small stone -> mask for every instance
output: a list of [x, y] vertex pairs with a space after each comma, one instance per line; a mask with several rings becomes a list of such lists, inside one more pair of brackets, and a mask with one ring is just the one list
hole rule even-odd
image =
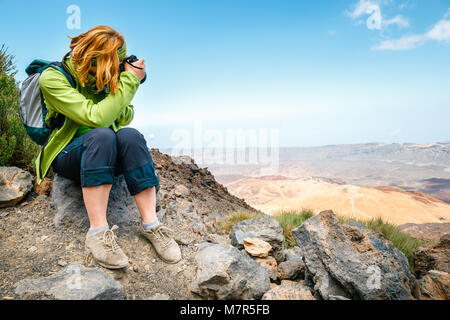
[[262, 298], [262, 300], [315, 300], [315, 299], [309, 289], [303, 285], [294, 282], [290, 284], [286, 284], [285, 282], [280, 285], [273, 288], [266, 292]]
[[188, 188], [185, 186], [180, 184], [176, 186], [174, 192], [177, 197], [184, 197], [188, 196], [190, 192]]
[[139, 269], [137, 265], [134, 265], [133, 267], [133, 271], [137, 273], [139, 272]]
[[270, 251], [272, 250], [272, 248], [270, 244], [258, 238], [245, 238], [244, 241], [244, 247], [245, 251], [249, 253], [251, 256], [263, 258], [268, 256]]
[[154, 294], [156, 295], [151, 296], [144, 300], [170, 300], [170, 297], [168, 295], [159, 293]]
[[62, 259], [58, 261], [58, 265], [62, 267], [65, 267], [67, 264], [68, 263], [64, 260]]
[[32, 246], [27, 250], [30, 252], [35, 252], [37, 249], [37, 247], [33, 246]]
[[34, 191], [39, 195], [49, 195], [51, 191], [53, 185], [53, 181], [52, 180], [48, 178], [44, 178], [44, 179], [40, 185], [37, 184], [37, 182], [35, 182], [34, 187]]
[[112, 271], [112, 275], [114, 279], [119, 280], [123, 278], [125, 274], [125, 271], [119, 269], [117, 270], [109, 270], [107, 271]]

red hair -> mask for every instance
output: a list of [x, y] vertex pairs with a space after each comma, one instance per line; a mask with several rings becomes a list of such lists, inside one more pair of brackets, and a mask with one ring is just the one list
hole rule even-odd
[[96, 74], [96, 86], [99, 92], [103, 90], [106, 85], [110, 92], [115, 94], [118, 90], [119, 66], [120, 63], [118, 53], [118, 49], [124, 45], [125, 41], [123, 35], [108, 26], [96, 26], [87, 32], [75, 37], [70, 37], [72, 40], [70, 46], [71, 50], [70, 54], [81, 85], [84, 87], [87, 80], [87, 76], [91, 72]]

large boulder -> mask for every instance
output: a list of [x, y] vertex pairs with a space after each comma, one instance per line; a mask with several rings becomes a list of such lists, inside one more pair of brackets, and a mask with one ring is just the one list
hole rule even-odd
[[[66, 179], [58, 175], [56, 175], [53, 181], [53, 187], [51, 193], [51, 206], [57, 210], [53, 221], [56, 226], [70, 226], [89, 227], [89, 222], [87, 212], [84, 204], [81, 186], [72, 180]], [[140, 216], [133, 197], [129, 193], [124, 177], [122, 176], [116, 177], [110, 193], [109, 198], [107, 214], [108, 222], [112, 225], [116, 224], [122, 227], [133, 226], [137, 226], [140, 221]], [[161, 219], [161, 214], [164, 214], [164, 210], [160, 210], [157, 215]]]
[[34, 293], [38, 293], [42, 292], [59, 300], [120, 300], [125, 298], [125, 293], [122, 285], [111, 277], [98, 269], [87, 268], [77, 262], [68, 266], [62, 270], [50, 276], [34, 279], [25, 279], [16, 284], [15, 290], [16, 294]]
[[14, 206], [20, 201], [32, 190], [33, 186], [33, 179], [30, 173], [19, 168], [15, 167], [0, 167], [0, 208]]
[[241, 221], [232, 227], [231, 240], [232, 245], [240, 249], [244, 249], [244, 239], [249, 238], [258, 238], [268, 243], [272, 246], [274, 258], [279, 262], [284, 261], [283, 247], [284, 237], [283, 230], [277, 221], [273, 218], [267, 215], [263, 215], [261, 216]]
[[332, 211], [325, 211], [307, 221], [300, 227], [291, 232], [300, 247], [303, 254], [308, 276], [314, 284], [315, 293], [319, 295], [324, 299], [328, 299], [332, 296], [340, 296], [345, 298], [371, 300], [413, 299], [419, 296], [417, 283], [410, 271], [407, 258], [389, 241], [381, 233], [366, 229], [361, 225], [342, 225]]
[[428, 270], [436, 270], [445, 272], [450, 274], [450, 234], [446, 234], [441, 237], [439, 241], [436, 241], [425, 244], [420, 247], [415, 251], [413, 256], [414, 266], [414, 270], [416, 277], [420, 278], [427, 274]]
[[197, 273], [191, 284], [191, 290], [205, 299], [234, 300], [259, 299], [270, 289], [270, 282], [268, 270], [256, 262], [247, 255], [234, 247], [221, 244], [201, 243], [195, 257], [197, 264]]
[[426, 300], [450, 300], [450, 274], [448, 273], [436, 270], [430, 270], [427, 274], [418, 281], [421, 293], [421, 299]]

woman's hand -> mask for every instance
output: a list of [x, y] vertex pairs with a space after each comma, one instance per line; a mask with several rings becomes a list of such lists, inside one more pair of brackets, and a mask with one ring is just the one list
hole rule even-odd
[[133, 63], [133, 65], [141, 69], [134, 68], [133, 66], [128, 63], [125, 63], [125, 70], [130, 72], [137, 76], [141, 81], [143, 80], [146, 74], [144, 59], [141, 59]]

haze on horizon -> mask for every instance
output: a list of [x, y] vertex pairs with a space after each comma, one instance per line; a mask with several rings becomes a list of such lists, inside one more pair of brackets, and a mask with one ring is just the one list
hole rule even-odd
[[[198, 0], [190, 2], [179, 0], [133, 2], [128, 16], [121, 1], [51, 1], [27, 2], [26, 8], [5, 0], [1, 0], [0, 20], [3, 26], [2, 40], [16, 57], [19, 81], [25, 79], [24, 68], [35, 58], [59, 61], [68, 50], [68, 35], [77, 35], [96, 25], [107, 24], [123, 33], [130, 53], [146, 59], [150, 80], [140, 88], [134, 100], [136, 115], [132, 125], [144, 133], [150, 146], [163, 149], [179, 145], [179, 141], [174, 141], [174, 133], [182, 129], [193, 134], [199, 122], [204, 130], [212, 130], [225, 134], [227, 130], [259, 130], [265, 128], [279, 130], [279, 147], [299, 147], [376, 142], [385, 143], [429, 143], [450, 141], [450, 58], [450, 2], [446, 0], [425, 1], [417, 0], [340, 0], [336, 1], [240, 0], [218, 1]], [[74, 3], [81, 9], [81, 29], [67, 29], [67, 8]], [[208, 135], [203, 140], [208, 148]]]

